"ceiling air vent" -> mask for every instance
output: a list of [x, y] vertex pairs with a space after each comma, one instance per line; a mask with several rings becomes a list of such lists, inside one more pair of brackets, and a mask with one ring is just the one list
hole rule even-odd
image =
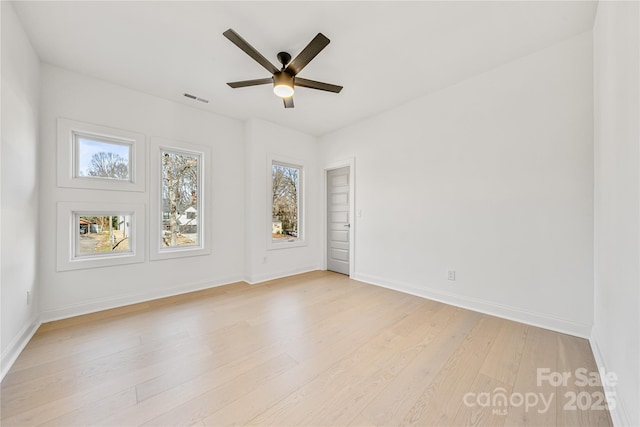
[[205, 103], [209, 103], [209, 100], [198, 97], [194, 95], [188, 93], [184, 93], [184, 96], [191, 99]]

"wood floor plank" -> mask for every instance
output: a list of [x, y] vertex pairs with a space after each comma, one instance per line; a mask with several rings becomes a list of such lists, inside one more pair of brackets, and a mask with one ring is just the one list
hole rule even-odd
[[[349, 426], [420, 425], [612, 425], [608, 411], [590, 408], [566, 409], [565, 393], [594, 397], [603, 390], [599, 385], [585, 386], [572, 382], [559, 386], [540, 384], [537, 371], [541, 368], [550, 372], [584, 370], [595, 373], [596, 366], [588, 341], [501, 319], [351, 280], [340, 274], [318, 271], [253, 285], [238, 283], [46, 324], [39, 329], [0, 385], [0, 425], [14, 426], [244, 425]], [[508, 406], [468, 405], [464, 397], [503, 392], [507, 397], [535, 393], [554, 397], [553, 404], [544, 411], [524, 407], [512, 398]]]
[[442, 368], [480, 319], [481, 315], [474, 312], [460, 310], [458, 317], [452, 318], [440, 333], [424, 347], [408, 367], [401, 371], [391, 384], [380, 393], [363, 411], [363, 415], [378, 425], [394, 426], [401, 424], [404, 418], [425, 391]]
[[[367, 340], [349, 341], [342, 351], [333, 347], [333, 362], [317, 375], [311, 381], [296, 389], [286, 397], [250, 421], [248, 424], [261, 425], [277, 423], [281, 419], [285, 419], [287, 423], [299, 425], [309, 412], [309, 405], [303, 402], [313, 402], [314, 407], [318, 405], [317, 399], [327, 398], [327, 391], [336, 389], [352, 378], [356, 370], [369, 362], [367, 358], [372, 352], [369, 346], [361, 347], [365, 343], [371, 344], [373, 332], [392, 324], [404, 317], [421, 302], [403, 298], [397, 300], [395, 304], [390, 301], [380, 310], [375, 318], [360, 318], [353, 322], [359, 324], [361, 332], [367, 330]], [[372, 323], [377, 326], [371, 328]], [[330, 389], [326, 386], [331, 383]], [[302, 359], [298, 354], [298, 360]]]
[[[404, 425], [425, 426], [452, 425], [465, 396], [469, 391], [469, 385], [473, 383], [486, 359], [490, 348], [496, 339], [502, 320], [488, 316], [481, 318], [477, 325], [468, 333], [464, 340], [447, 361], [420, 397], [406, 414], [400, 424]], [[456, 377], [458, 381], [450, 381], [450, 377]]]
[[63, 370], [71, 368], [79, 368], [79, 365], [105, 356], [127, 350], [141, 345], [140, 336], [135, 336], [115, 337], [110, 339], [102, 340], [94, 345], [81, 347], [70, 349], [63, 354], [48, 350], [45, 352], [29, 349], [27, 353], [29, 361], [21, 364], [16, 370], [12, 369], [5, 377], [2, 382], [2, 389], [32, 381], [40, 381], [45, 377], [55, 374]]
[[[228, 365], [220, 366], [209, 370], [204, 374], [183, 382], [173, 387], [167, 388], [151, 396], [144, 400], [140, 400], [135, 406], [124, 408], [101, 421], [102, 425], [139, 425], [150, 421], [175, 408], [201, 396], [205, 393], [228, 382], [246, 372], [257, 369], [257, 367], [275, 358], [279, 354], [255, 354], [251, 356]], [[205, 355], [205, 362], [212, 357]]]
[[507, 384], [512, 386], [515, 382], [520, 365], [526, 341], [528, 329], [526, 325], [515, 322], [503, 320], [499, 329], [499, 333], [488, 352], [485, 361], [480, 369], [480, 373], [488, 376], [502, 383]]
[[65, 427], [72, 426], [88, 426], [95, 425], [97, 421], [107, 417], [115, 411], [117, 411], [124, 407], [133, 406], [136, 402], [136, 396], [135, 389], [131, 387], [107, 397], [93, 402], [75, 410], [38, 425], [50, 427], [55, 426]]
[[526, 342], [515, 382], [511, 391], [512, 395], [524, 396], [528, 393], [542, 394], [546, 402], [551, 399], [552, 404], [548, 407], [541, 402], [535, 407], [528, 407], [516, 400], [514, 404], [510, 404], [505, 420], [505, 426], [527, 426], [556, 425], [556, 414], [555, 399], [557, 399], [557, 388], [540, 382], [538, 376], [538, 370], [543, 369], [553, 372], [557, 372], [557, 345], [555, 332], [533, 327], [527, 327]]
[[191, 338], [187, 338], [174, 342], [164, 343], [148, 347], [140, 346], [105, 356], [71, 368], [62, 370], [52, 375], [48, 375], [40, 380], [34, 380], [19, 384], [3, 389], [3, 403], [9, 403], [2, 413], [10, 416], [29, 409], [36, 402], [45, 402], [55, 397], [59, 399], [74, 394], [78, 389], [94, 387], [112, 376], [123, 375], [137, 370], [142, 366], [152, 365], [166, 359], [177, 358], [188, 352], [203, 352], [210, 351], [206, 345]]
[[[178, 359], [167, 359], [157, 364], [149, 365], [128, 373], [110, 376], [107, 380], [93, 387], [84, 387], [77, 390], [72, 394], [63, 397], [54, 395], [45, 401], [33, 400], [30, 408], [11, 416], [7, 409], [12, 410], [12, 404], [4, 399], [4, 394], [0, 396], [2, 403], [2, 425], [29, 426], [36, 425], [93, 404], [129, 388], [134, 388], [137, 384], [156, 377], [174, 366], [191, 363], [192, 357], [202, 357], [203, 353], [193, 353], [186, 351]], [[121, 407], [120, 412], [125, 408]]]
[[[444, 305], [427, 302], [418, 307], [405, 317], [389, 327], [381, 330], [379, 334], [360, 348], [352, 357], [367, 362], [359, 364], [368, 368], [355, 375], [351, 374], [351, 380], [339, 389], [333, 383], [330, 388], [332, 392], [324, 401], [313, 406], [301, 423], [305, 425], [348, 425], [358, 418], [365, 419], [361, 412], [395, 377], [401, 371], [417, 356], [424, 344], [436, 335], [435, 331], [442, 328], [445, 323], [437, 321], [438, 316], [449, 319], [453, 311]], [[428, 312], [431, 316], [432, 322], [422, 322]], [[367, 352], [374, 355], [367, 357]]]
[[[500, 400], [499, 396], [504, 396], [504, 399], [508, 399], [511, 393], [511, 387], [507, 384], [501, 382], [495, 379], [481, 373], [478, 374], [466, 393], [466, 400], [463, 396], [463, 402], [459, 407], [455, 417], [445, 425], [483, 426], [498, 427], [504, 425], [508, 408], [508, 400]], [[427, 424], [430, 425], [443, 425], [445, 424]], [[483, 398], [483, 393], [488, 399]]]
[[347, 425], [349, 427], [375, 427], [375, 424], [374, 424], [363, 416], [359, 415], [351, 421], [352, 422]]
[[601, 426], [610, 425], [612, 421], [609, 413], [606, 409], [606, 401], [600, 379], [595, 376], [598, 371], [588, 340], [558, 333], [557, 338], [558, 353], [557, 358], [557, 368], [559, 372], [565, 372], [570, 374], [565, 384], [560, 385], [557, 389], [556, 412], [558, 425], [578, 425]]
[[[236, 401], [207, 417], [204, 421], [206, 425], [243, 425], [255, 420], [259, 416], [266, 417], [270, 416], [278, 402], [287, 398], [295, 400], [299, 397], [304, 398], [298, 390], [314, 378], [331, 368], [336, 362], [352, 353], [371, 339], [377, 332], [377, 328], [390, 321], [384, 317], [384, 307], [389, 308], [389, 304], [383, 304], [373, 319], [366, 318], [362, 319], [355, 318], [347, 324], [352, 326], [347, 333], [336, 334], [333, 338], [317, 341], [312, 337], [307, 341], [308, 346], [312, 346], [313, 351], [306, 353], [306, 357], [299, 359], [300, 364], [290, 371], [271, 382], [255, 389], [242, 401]], [[281, 424], [291, 424], [291, 420], [282, 418]], [[401, 312], [394, 310], [395, 316], [401, 316]]]
[[[345, 424], [357, 415], [374, 394], [376, 388], [391, 381], [393, 375], [381, 369], [371, 376], [371, 367], [380, 365], [398, 350], [391, 342], [395, 339], [399, 340], [404, 337], [398, 334], [407, 329], [408, 323], [414, 323], [415, 318], [410, 314], [401, 318], [396, 323], [389, 323], [386, 328], [380, 328], [380, 332], [347, 356], [339, 360], [328, 369], [291, 395], [253, 421], [257, 424], [269, 424], [274, 421], [268, 419], [268, 413], [275, 411], [280, 414], [274, 418], [282, 417], [295, 425], [340, 425]], [[314, 404], [303, 404], [299, 406], [307, 409], [294, 414], [289, 410], [295, 407], [293, 403], [299, 399], [302, 393], [304, 400]], [[407, 311], [412, 314], [421, 307]]]
[[239, 399], [248, 393], [255, 387], [280, 375], [298, 364], [286, 354], [282, 354], [277, 357], [241, 374], [227, 382], [200, 395], [179, 406], [172, 409], [143, 424], [147, 426], [176, 426], [189, 425], [201, 421], [219, 408]]

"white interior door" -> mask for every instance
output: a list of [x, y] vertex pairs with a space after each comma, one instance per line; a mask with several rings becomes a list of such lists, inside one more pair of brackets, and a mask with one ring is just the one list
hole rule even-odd
[[350, 169], [348, 166], [327, 171], [327, 269], [333, 271], [344, 274], [349, 275], [349, 269], [350, 217], [349, 213], [350, 207], [350, 196], [349, 192], [350, 184]]

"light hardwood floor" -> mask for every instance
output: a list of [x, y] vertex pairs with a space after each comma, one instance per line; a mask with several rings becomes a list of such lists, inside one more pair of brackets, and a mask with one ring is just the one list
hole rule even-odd
[[[354, 281], [336, 273], [314, 272], [252, 286], [240, 283], [42, 325], [1, 384], [1, 425], [272, 425], [285, 426], [368, 425], [612, 425], [607, 410], [578, 408], [595, 405], [602, 388], [596, 386], [578, 387], [574, 374], [577, 368], [597, 371], [590, 347], [586, 340], [485, 315]], [[553, 387], [547, 380], [538, 385], [537, 368], [573, 373], [565, 386]], [[572, 409], [572, 395], [580, 396]]]

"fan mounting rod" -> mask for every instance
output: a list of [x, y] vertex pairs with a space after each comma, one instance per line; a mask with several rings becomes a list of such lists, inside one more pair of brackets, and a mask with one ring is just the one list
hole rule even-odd
[[283, 70], [286, 66], [291, 60], [291, 56], [289, 53], [285, 52], [279, 52], [277, 55], [277, 57], [278, 61], [282, 64], [283, 68]]

